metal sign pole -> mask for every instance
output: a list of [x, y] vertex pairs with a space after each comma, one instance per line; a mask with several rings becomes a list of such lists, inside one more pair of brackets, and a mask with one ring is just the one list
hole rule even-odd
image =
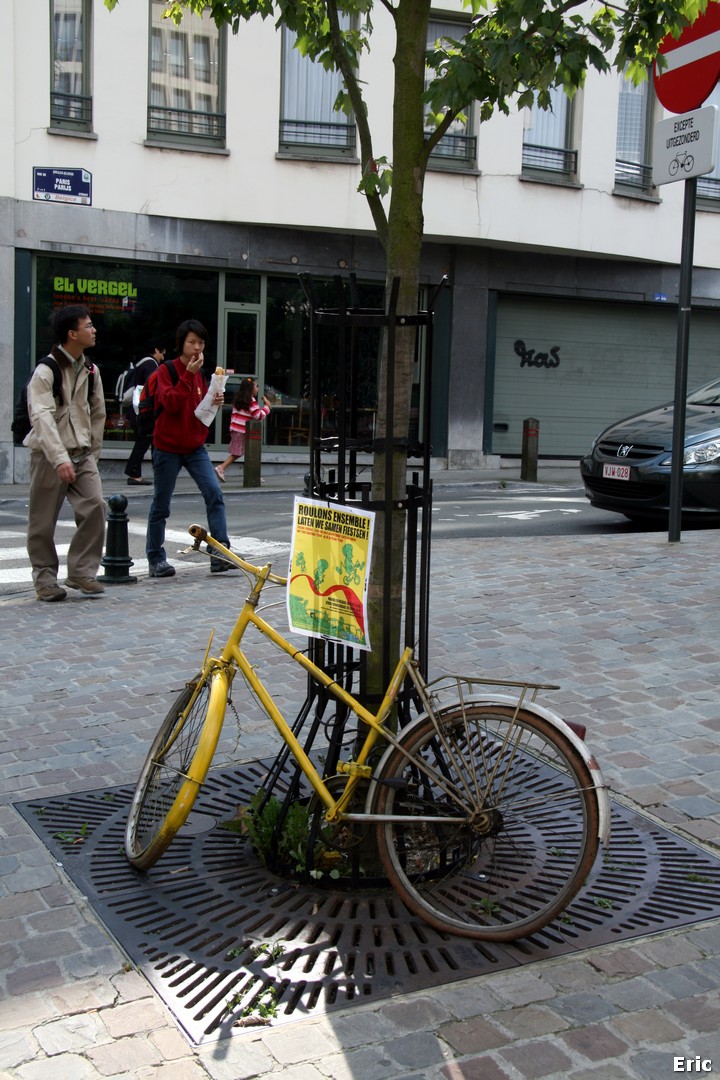
[[688, 353], [691, 306], [697, 178], [693, 177], [685, 181], [683, 223], [678, 312], [674, 407], [668, 542], [679, 542], [681, 533], [681, 517], [687, 383]]

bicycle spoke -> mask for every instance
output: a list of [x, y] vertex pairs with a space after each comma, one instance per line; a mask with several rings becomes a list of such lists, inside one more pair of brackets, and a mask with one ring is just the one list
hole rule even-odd
[[[125, 842], [127, 856], [137, 868], [145, 869], [154, 863], [167, 847], [190, 812], [198, 785], [188, 775], [198, 755], [201, 738], [208, 720], [211, 689], [211, 676], [198, 676], [186, 686], [166, 716], [142, 770], [130, 809]], [[210, 740], [194, 772], [205, 777], [219, 733], [220, 718], [214, 740]], [[180, 796], [188, 783], [190, 792], [184, 797]]]
[[[377, 812], [415, 817], [415, 821], [386, 823], [378, 827], [378, 845], [389, 875], [408, 905], [434, 925], [470, 936], [509, 940], [535, 931], [555, 916], [581, 887], [597, 851], [597, 801], [589, 773], [573, 747], [552, 726], [520, 710], [464, 704], [410, 731], [405, 744], [391, 758], [381, 780], [392, 781], [379, 789]], [[452, 825], [435, 820], [451, 812], [464, 798], [466, 817], [464, 824]]]

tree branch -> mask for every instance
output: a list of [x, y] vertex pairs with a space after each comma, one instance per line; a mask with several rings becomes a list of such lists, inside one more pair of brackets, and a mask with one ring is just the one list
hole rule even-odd
[[[352, 64], [343, 43], [336, 0], [325, 0], [330, 26], [330, 30], [334, 59], [343, 78], [355, 117], [360, 143], [361, 165], [364, 173], [374, 160], [372, 138], [363, 96], [357, 76], [356, 70]], [[387, 247], [388, 224], [387, 215], [379, 193], [366, 192], [365, 196], [383, 249]]]
[[441, 140], [462, 110], [458, 109], [448, 109], [444, 116], [442, 121], [426, 139], [424, 145], [424, 161], [427, 162], [433, 150]]

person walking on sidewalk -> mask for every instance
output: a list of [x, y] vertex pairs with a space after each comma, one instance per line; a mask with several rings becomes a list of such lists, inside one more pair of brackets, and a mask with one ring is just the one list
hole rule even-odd
[[[135, 441], [124, 471], [128, 478], [127, 485], [147, 485], [151, 482], [142, 478], [142, 464], [145, 454], [152, 444], [152, 434], [144, 434], [139, 430], [137, 413], [131, 405], [131, 421], [135, 429]], [[154, 338], [149, 340], [145, 348], [146, 355], [138, 363], [135, 369], [135, 387], [142, 388], [150, 376], [159, 366], [164, 361], [166, 350], [164, 343], [160, 339]]]
[[251, 377], [243, 379], [233, 401], [232, 411], [230, 421], [230, 439], [228, 456], [222, 464], [215, 467], [215, 471], [222, 483], [226, 482], [225, 470], [239, 458], [244, 456], [245, 448], [246, 427], [249, 420], [262, 420], [270, 413], [271, 404], [267, 397], [263, 396], [263, 405], [258, 404], [258, 382]]
[[[179, 325], [176, 335], [177, 358], [169, 362], [174, 368], [175, 380], [170, 373], [168, 363], [158, 368], [156, 395], [156, 417], [153, 436], [154, 495], [149, 514], [146, 537], [146, 549], [150, 577], [162, 578], [174, 576], [176, 570], [167, 560], [164, 544], [166, 522], [169, 517], [172, 497], [180, 470], [184, 467], [197, 485], [205, 501], [209, 532], [224, 545], [229, 547], [225, 506], [220, 486], [205, 445], [209, 429], [195, 416], [195, 410], [207, 393], [208, 386], [202, 371], [207, 332], [200, 321], [189, 319]], [[217, 558], [211, 558], [211, 573], [219, 573], [230, 569], [229, 563]], [[215, 404], [222, 404], [223, 397], [221, 393]]]
[[73, 508], [76, 526], [67, 554], [67, 586], [89, 596], [104, 593], [104, 586], [96, 580], [105, 538], [105, 506], [97, 462], [100, 455], [106, 414], [102, 383], [98, 370], [85, 355], [85, 350], [95, 346], [96, 334], [89, 310], [81, 305], [70, 305], [57, 310], [51, 319], [55, 343], [50, 352], [61, 373], [61, 399], [53, 396], [53, 369], [41, 359], [36, 366], [27, 390], [28, 410], [32, 428], [23, 443], [31, 450], [27, 540], [27, 549], [38, 601], [54, 602], [64, 600], [68, 592], [57, 583], [59, 563], [54, 536], [60, 510], [66, 496]]

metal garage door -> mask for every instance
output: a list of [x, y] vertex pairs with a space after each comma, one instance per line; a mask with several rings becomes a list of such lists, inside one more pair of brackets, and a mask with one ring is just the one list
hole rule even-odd
[[[578, 457], [587, 452], [595, 435], [611, 422], [674, 398], [677, 321], [676, 308], [656, 305], [637, 305], [499, 296], [495, 349], [492, 453], [518, 456], [522, 447], [522, 420], [530, 416], [540, 420], [539, 452], [541, 456]], [[690, 329], [689, 390], [720, 375], [720, 311], [693, 310]]]

